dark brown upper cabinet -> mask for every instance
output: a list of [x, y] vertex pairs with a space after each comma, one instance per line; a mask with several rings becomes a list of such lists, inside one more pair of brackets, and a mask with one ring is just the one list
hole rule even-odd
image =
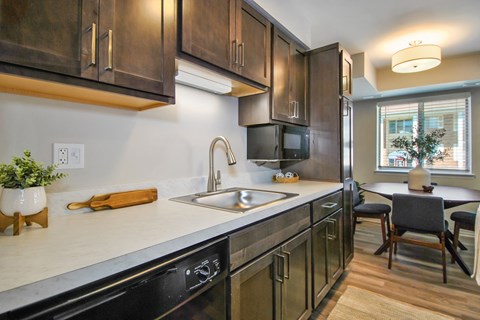
[[220, 68], [234, 73], [264, 86], [270, 86], [271, 44], [271, 23], [245, 2], [240, 0], [180, 0], [180, 48], [180, 52]]
[[90, 57], [89, 53], [82, 51], [82, 37], [85, 37], [85, 46], [96, 41], [96, 35], [93, 35], [91, 26], [96, 19], [94, 11], [98, 11], [98, 1], [65, 1], [47, 0], [41, 1], [29, 0], [2, 0], [0, 4], [0, 57], [1, 61], [74, 76], [81, 76], [82, 59], [87, 66], [87, 61], [97, 57]]
[[[2, 0], [0, 4], [0, 25], [2, 31], [0, 35], [0, 72], [9, 75], [25, 76], [31, 79], [54, 81], [49, 88], [40, 82], [30, 81], [34, 86], [31, 93], [49, 97], [65, 98], [69, 100], [94, 103], [99, 96], [99, 104], [106, 104], [113, 99], [112, 107], [119, 103], [118, 107], [141, 109], [173, 102], [174, 93], [175, 51], [175, 39], [174, 0], [139, 0], [135, 1], [105, 0], [62, 1], [50, 0]], [[64, 85], [75, 85], [84, 89], [65, 90]], [[129, 98], [114, 97], [119, 94], [129, 95]], [[5, 75], [1, 82], [6, 82], [9, 78]], [[84, 91], [88, 88], [99, 91]], [[55, 82], [59, 83], [54, 90]]]
[[273, 36], [273, 91], [272, 114], [272, 119], [302, 125], [308, 125], [308, 115], [305, 96], [306, 96], [306, 59], [304, 51], [290, 38], [275, 28]]
[[272, 45], [272, 59], [273, 63], [272, 70], [272, 86], [269, 93], [262, 94], [246, 97], [242, 97], [239, 101], [239, 125], [246, 126], [256, 125], [270, 123], [289, 123], [299, 125], [307, 126], [309, 122], [309, 116], [308, 107], [306, 103], [306, 78], [307, 62], [304, 50], [291, 38], [274, 27]]

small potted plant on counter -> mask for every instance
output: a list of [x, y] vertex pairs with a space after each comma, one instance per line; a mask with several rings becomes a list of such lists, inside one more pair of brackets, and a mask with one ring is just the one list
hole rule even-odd
[[433, 164], [433, 161], [438, 160], [442, 160], [448, 155], [446, 150], [439, 149], [439, 146], [446, 133], [446, 129], [435, 129], [428, 133], [424, 133], [423, 129], [417, 130], [417, 135], [413, 135], [412, 137], [402, 136], [393, 139], [391, 146], [401, 151], [406, 151], [411, 159], [415, 160], [417, 166], [408, 172], [408, 183], [409, 189], [416, 190], [424, 190], [423, 186], [429, 187], [431, 183], [431, 175], [430, 171], [424, 168], [424, 163]]
[[38, 213], [46, 207], [47, 203], [46, 195], [44, 187], [66, 176], [64, 173], [53, 173], [57, 166], [51, 165], [44, 167], [43, 163], [37, 162], [32, 158], [30, 150], [25, 150], [23, 158], [14, 156], [10, 164], [0, 164], [0, 184], [3, 188], [0, 198], [0, 212], [7, 216], [12, 216], [17, 212], [24, 216], [33, 215]]

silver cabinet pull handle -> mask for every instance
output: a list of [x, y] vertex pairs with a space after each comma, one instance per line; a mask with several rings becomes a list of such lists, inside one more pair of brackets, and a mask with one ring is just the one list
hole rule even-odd
[[333, 224], [333, 229], [334, 233], [332, 234], [331, 235], [328, 231], [328, 239], [333, 240], [335, 240], [337, 237], [337, 228], [336, 223], [337, 225], [337, 221], [338, 220], [329, 218], [327, 221], [329, 224]]
[[300, 117], [299, 112], [299, 102], [297, 101], [295, 102], [296, 108], [296, 118], [298, 119]]
[[239, 50], [241, 47], [241, 50], [239, 55], [241, 54], [240, 62], [240, 66], [243, 67], [245, 66], [245, 43], [243, 42], [238, 45]]
[[[295, 118], [295, 101], [291, 101], [289, 102], [288, 111], [288, 118], [290, 119]], [[293, 114], [292, 111], [292, 105], [293, 107]]]
[[234, 40], [232, 43], [232, 50], [233, 60], [233, 64], [238, 64], [238, 49], [237, 40]]
[[284, 276], [285, 279], [289, 279], [290, 277], [290, 257], [291, 253], [287, 251], [282, 251], [282, 254], [286, 254], [285, 255], [287, 262], [287, 271], [285, 275]]
[[321, 207], [324, 208], [330, 209], [333, 208], [338, 205], [337, 203], [329, 202], [322, 204]]
[[104, 69], [107, 70], [113, 70], [113, 32], [114, 31], [110, 30], [108, 32], [108, 60], [107, 67]]
[[92, 23], [91, 30], [92, 34], [91, 39], [91, 64], [89, 65], [96, 65], [96, 50], [97, 28], [96, 23]]
[[275, 274], [275, 280], [278, 282], [283, 283], [284, 281], [283, 279], [285, 275], [284, 269], [286, 268], [284, 267], [285, 261], [285, 256], [279, 254], [275, 254], [275, 256], [277, 259], [277, 261], [275, 263], [277, 267], [277, 272], [273, 273]]

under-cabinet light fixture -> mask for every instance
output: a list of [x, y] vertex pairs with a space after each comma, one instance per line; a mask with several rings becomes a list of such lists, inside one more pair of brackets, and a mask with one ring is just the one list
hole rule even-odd
[[218, 76], [218, 77], [212, 75], [208, 73], [198, 69], [187, 64], [179, 64], [177, 72], [175, 79], [176, 83], [178, 83], [193, 87], [218, 94], [226, 94], [232, 91], [231, 81]]

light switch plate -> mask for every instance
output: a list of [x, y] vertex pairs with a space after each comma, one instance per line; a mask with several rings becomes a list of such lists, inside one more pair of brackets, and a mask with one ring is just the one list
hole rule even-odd
[[58, 169], [75, 169], [84, 168], [84, 144], [54, 143], [53, 146], [53, 163], [56, 164]]

